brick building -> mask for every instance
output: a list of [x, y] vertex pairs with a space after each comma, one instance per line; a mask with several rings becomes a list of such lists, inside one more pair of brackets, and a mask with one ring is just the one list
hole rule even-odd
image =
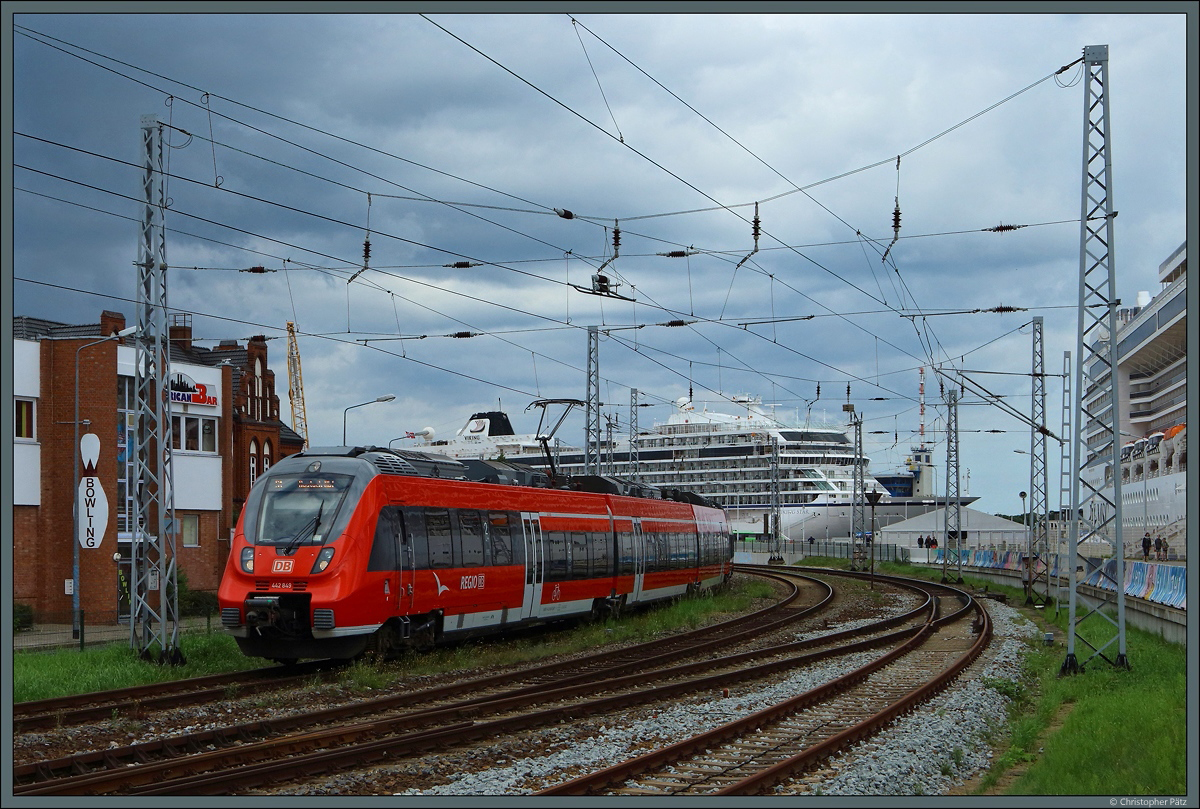
[[[30, 317], [14, 317], [13, 602], [31, 605], [39, 621], [69, 621], [73, 604], [75, 546], [79, 548], [79, 605], [93, 626], [129, 613], [120, 580], [130, 575], [133, 510], [136, 348], [129, 339], [115, 336], [127, 326], [123, 314], [104, 311], [98, 324], [70, 325]], [[190, 315], [175, 314], [170, 329], [170, 371], [176, 562], [193, 591], [217, 591], [234, 525], [254, 478], [276, 460], [303, 449], [303, 438], [280, 420], [274, 373], [269, 367], [266, 337], [254, 336], [244, 345], [228, 340], [211, 349], [193, 346]], [[107, 523], [94, 526], [96, 540], [90, 547], [77, 542], [74, 510], [77, 466], [82, 477], [93, 473], [108, 507]], [[100, 449], [91, 467], [76, 436], [97, 436]], [[96, 518], [84, 507], [80, 522]]]

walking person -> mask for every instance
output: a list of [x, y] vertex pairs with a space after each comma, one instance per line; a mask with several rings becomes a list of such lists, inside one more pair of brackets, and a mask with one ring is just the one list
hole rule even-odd
[[1162, 538], [1163, 537], [1159, 536], [1154, 539], [1154, 549], [1155, 557], [1156, 561], [1162, 560]]
[[1149, 532], [1146, 532], [1142, 540], [1143, 561], [1148, 561], [1152, 542]]

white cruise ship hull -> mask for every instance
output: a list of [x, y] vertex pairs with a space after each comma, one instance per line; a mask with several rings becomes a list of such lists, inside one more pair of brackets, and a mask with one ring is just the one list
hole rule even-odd
[[[662, 490], [676, 489], [693, 493], [725, 509], [734, 534], [759, 537], [770, 532], [769, 516], [774, 502], [779, 504], [781, 538], [798, 541], [848, 538], [852, 535], [854, 467], [862, 466], [864, 488], [886, 493], [874, 511], [878, 529], [944, 506], [945, 500], [929, 496], [888, 497], [887, 489], [865, 471], [869, 461], [856, 453], [844, 426], [793, 426], [775, 418], [757, 398], [735, 397], [732, 403], [746, 409], [730, 414], [696, 409], [688, 399], [681, 400], [669, 421], [637, 435], [635, 444], [627, 438], [602, 444], [596, 457], [588, 458], [582, 448], [551, 444], [554, 472], [559, 478], [590, 474], [635, 481]], [[551, 465], [535, 435], [515, 435], [506, 414], [498, 411], [474, 414], [452, 440], [431, 442], [428, 449], [460, 459], [499, 460], [536, 467], [548, 472]], [[870, 508], [865, 508], [863, 529], [869, 530]], [[961, 498], [963, 506], [978, 498]]]

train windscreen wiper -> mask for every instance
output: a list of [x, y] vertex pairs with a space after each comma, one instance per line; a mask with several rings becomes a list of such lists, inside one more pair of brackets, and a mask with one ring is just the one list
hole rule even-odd
[[295, 553], [299, 546], [310, 536], [315, 536], [317, 531], [321, 524], [321, 516], [323, 509], [323, 501], [319, 506], [317, 514], [303, 526], [296, 533], [283, 548], [282, 555], [289, 556]]

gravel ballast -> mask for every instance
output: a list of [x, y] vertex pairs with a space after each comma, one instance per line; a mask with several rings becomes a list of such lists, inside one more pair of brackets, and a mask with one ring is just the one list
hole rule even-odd
[[[388, 794], [399, 795], [527, 795], [582, 774], [610, 766], [757, 711], [867, 663], [874, 655], [863, 652], [796, 672], [787, 679], [760, 689], [748, 685], [723, 697], [700, 696], [630, 720], [587, 720], [542, 731], [534, 744], [527, 737], [520, 743], [497, 740], [486, 748], [452, 760], [437, 756], [363, 772], [340, 774], [300, 788], [283, 788], [271, 794], [316, 795]], [[819, 774], [776, 788], [776, 793], [856, 796], [942, 795], [989, 768], [994, 755], [986, 739], [1006, 721], [1009, 698], [995, 686], [1020, 679], [1021, 652], [1039, 630], [1014, 609], [998, 602], [988, 602], [994, 633], [991, 646], [972, 671], [921, 708], [897, 720], [881, 734], [829, 760]], [[433, 787], [387, 790], [388, 782], [427, 782], [444, 781]], [[855, 622], [830, 627], [830, 632], [854, 627]]]

